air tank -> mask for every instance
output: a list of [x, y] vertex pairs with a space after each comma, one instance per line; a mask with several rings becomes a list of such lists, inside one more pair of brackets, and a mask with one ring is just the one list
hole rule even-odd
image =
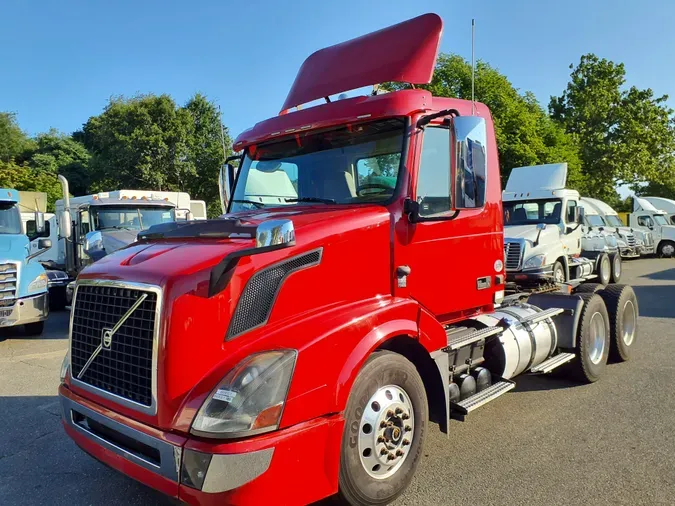
[[483, 365], [493, 373], [506, 379], [512, 378], [541, 363], [551, 356], [557, 347], [557, 335], [555, 325], [550, 318], [531, 325], [521, 323], [527, 318], [539, 312], [538, 308], [525, 304], [499, 308], [493, 313], [475, 318], [488, 326], [506, 325], [504, 332], [496, 338], [488, 340], [484, 353], [485, 361]]

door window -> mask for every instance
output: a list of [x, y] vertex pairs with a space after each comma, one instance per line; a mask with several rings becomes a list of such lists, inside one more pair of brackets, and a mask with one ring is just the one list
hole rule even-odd
[[654, 224], [653, 221], [650, 216], [639, 216], [638, 219], [638, 226], [652, 228]]
[[430, 216], [440, 214], [451, 210], [450, 188], [450, 137], [448, 129], [436, 127], [429, 127], [425, 129], [417, 185], [417, 201], [420, 207], [418, 212], [422, 216]]

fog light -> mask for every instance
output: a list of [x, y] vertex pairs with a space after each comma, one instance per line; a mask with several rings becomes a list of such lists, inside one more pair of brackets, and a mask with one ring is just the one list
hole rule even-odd
[[183, 453], [181, 477], [182, 484], [196, 489], [201, 490], [213, 455], [186, 449], [185, 449]]

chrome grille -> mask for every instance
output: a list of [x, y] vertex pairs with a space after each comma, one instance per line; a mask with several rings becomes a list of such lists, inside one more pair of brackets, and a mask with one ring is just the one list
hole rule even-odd
[[627, 234], [626, 236], [627, 240], [627, 244], [632, 248], [634, 248], [636, 245], [636, 240], [634, 235], [632, 234]]
[[[150, 290], [128, 286], [118, 286], [106, 284], [79, 284], [77, 288], [71, 319], [71, 372], [74, 380], [96, 389], [98, 393], [111, 395], [117, 402], [121, 399], [146, 408], [154, 408], [154, 389], [156, 356], [157, 320], [159, 289]], [[113, 329], [116, 325], [143, 295], [147, 296], [119, 327], [105, 347], [103, 337], [104, 332]], [[100, 346], [100, 351], [86, 368], [87, 363]]]
[[4, 307], [13, 305], [16, 299], [18, 272], [16, 264], [12, 263], [0, 263], [0, 307]]
[[521, 258], [521, 244], [518, 242], [505, 242], [504, 247], [505, 264], [507, 270], [516, 270], [520, 268]]

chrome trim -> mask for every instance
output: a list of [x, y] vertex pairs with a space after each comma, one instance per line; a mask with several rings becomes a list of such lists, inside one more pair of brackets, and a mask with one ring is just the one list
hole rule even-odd
[[[525, 250], [525, 241], [521, 239], [511, 239], [505, 238], [504, 243], [504, 265], [506, 272], [512, 272], [519, 271], [522, 269]], [[520, 249], [517, 266], [514, 266], [511, 262], [511, 265], [508, 261], [508, 256], [511, 244], [515, 244], [519, 245]]]
[[295, 245], [295, 232], [292, 220], [282, 219], [280, 220], [272, 220], [263, 222], [256, 228], [256, 248], [262, 248], [282, 245], [291, 246]]
[[[179, 469], [177, 465], [181, 458], [182, 448], [169, 443], [139, 431], [119, 422], [113, 420], [90, 409], [60, 394], [60, 401], [64, 423], [97, 444], [135, 464], [157, 473], [175, 482], [179, 481]], [[142, 455], [133, 452], [105, 439], [74, 420], [73, 411], [93, 420], [98, 423], [127, 437], [153, 448], [159, 452], [160, 460], [159, 465], [147, 459]]]
[[[151, 405], [147, 406], [95, 387], [76, 378], [71, 375], [71, 383], [77, 387], [124, 406], [149, 415], [157, 415], [157, 378], [158, 346], [161, 329], [161, 312], [163, 305], [163, 292], [160, 286], [149, 284], [125, 281], [84, 279], [76, 281], [72, 301], [69, 325], [69, 357], [72, 363], [72, 338], [73, 321], [76, 305], [77, 294], [79, 286], [107, 286], [142, 290], [155, 293], [157, 297], [157, 302], [155, 310], [155, 324], [153, 334], [151, 391], [152, 398]], [[72, 369], [72, 365], [69, 361], [68, 366]]]
[[48, 292], [44, 292], [15, 300], [11, 306], [0, 306], [0, 311], [11, 310], [8, 316], [0, 318], [0, 328], [39, 322], [44, 321], [48, 318]]
[[274, 447], [261, 450], [237, 454], [213, 454], [207, 470], [201, 490], [206, 493], [220, 493], [240, 487], [253, 480], [267, 471], [270, 465], [274, 452]]

